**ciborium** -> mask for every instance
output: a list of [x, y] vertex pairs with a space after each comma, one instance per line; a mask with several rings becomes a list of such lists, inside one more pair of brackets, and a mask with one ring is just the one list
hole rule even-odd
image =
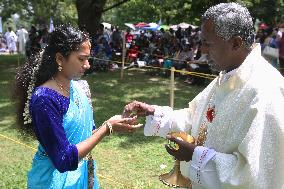
[[[163, 174], [159, 176], [160, 181], [164, 184], [170, 187], [177, 188], [186, 188], [190, 189], [192, 188], [191, 183], [191, 181], [186, 177], [181, 174], [180, 167], [180, 162], [179, 160], [175, 160], [175, 163], [173, 168], [169, 173]], [[174, 132], [170, 133], [170, 135], [175, 137], [186, 142], [193, 143], [195, 142], [194, 138], [186, 133], [182, 132]], [[168, 146], [173, 149], [176, 150], [180, 149], [179, 148], [179, 145], [169, 140], [168, 141]]]

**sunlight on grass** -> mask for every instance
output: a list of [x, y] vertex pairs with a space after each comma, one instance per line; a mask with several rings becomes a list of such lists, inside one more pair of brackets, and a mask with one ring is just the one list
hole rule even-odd
[[[128, 188], [147, 189], [167, 189], [157, 178], [161, 173], [168, 172], [173, 166], [173, 158], [164, 150], [165, 139], [154, 137], [145, 137], [142, 129], [132, 136], [124, 134], [120, 135], [116, 134], [110, 137], [105, 138], [99, 145], [94, 148], [93, 154], [97, 162], [97, 172], [99, 177], [99, 181], [102, 189], [124, 189]], [[135, 69], [125, 70], [124, 80], [120, 80], [120, 74], [119, 70], [110, 72], [97, 73], [88, 75], [84, 79], [88, 80], [92, 94], [92, 100], [94, 108], [94, 115], [97, 126], [99, 126], [107, 119], [116, 114], [121, 114], [125, 105], [133, 100], [137, 100], [159, 105], [169, 105], [169, 79], [156, 76], [151, 76], [144, 70]], [[26, 175], [31, 166], [34, 151], [0, 137], [0, 178], [1, 176], [0, 188], [26, 188]], [[17, 130], [15, 124], [15, 120], [14, 105], [11, 101], [10, 85], [12, 82], [18, 62], [18, 56], [0, 56], [0, 113], [1, 117], [0, 122], [0, 133], [20, 141], [33, 147], [37, 147], [37, 141], [29, 137], [21, 136]], [[199, 92], [203, 89], [203, 87], [189, 86], [184, 85], [182, 81], [176, 80], [176, 86], [175, 108], [182, 108], [187, 107], [188, 102]], [[22, 63], [23, 58], [19, 58]], [[142, 118], [141, 123], [145, 122]]]
[[9, 84], [9, 82], [7, 81], [0, 81], [0, 85]]
[[0, 109], [3, 108], [7, 107], [12, 104], [10, 103], [12, 102], [7, 102], [5, 103], [6, 102], [0, 104]]
[[15, 118], [11, 116], [7, 118], [8, 117], [4, 117], [6, 118], [0, 121], [0, 125], [6, 125], [15, 123], [14, 119]]

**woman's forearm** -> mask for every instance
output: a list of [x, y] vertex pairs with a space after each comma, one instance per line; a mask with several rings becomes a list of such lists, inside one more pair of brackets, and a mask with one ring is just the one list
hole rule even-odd
[[104, 123], [104, 125], [100, 127], [97, 131], [93, 133], [94, 134], [85, 140], [77, 144], [76, 146], [78, 150], [78, 154], [79, 158], [80, 159], [84, 158], [103, 138], [108, 135], [109, 131], [109, 129]]

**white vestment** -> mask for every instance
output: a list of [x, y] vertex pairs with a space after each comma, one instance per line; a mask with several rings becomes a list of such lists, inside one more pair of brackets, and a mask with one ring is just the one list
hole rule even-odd
[[19, 51], [21, 54], [25, 54], [25, 46], [28, 39], [28, 32], [25, 28], [21, 28], [23, 29], [18, 30], [17, 34], [18, 36], [19, 47]]
[[[280, 73], [264, 59], [261, 55], [260, 45], [257, 45], [247, 57], [240, 67], [235, 70], [231, 75], [223, 72], [189, 103], [189, 108], [174, 111], [169, 107], [165, 107], [155, 106], [155, 112], [154, 116], [147, 116], [144, 132], [145, 136], [158, 136], [165, 137], [167, 133], [174, 131], [183, 131], [188, 133], [197, 139], [200, 125], [207, 125], [207, 138], [204, 144], [204, 147], [200, 146], [196, 148], [193, 154], [192, 161], [182, 164], [181, 169], [182, 173], [192, 180], [193, 189], [278, 189], [284, 189], [284, 79]], [[215, 108], [215, 114], [212, 122], [207, 121], [208, 109], [210, 106]]]
[[17, 52], [15, 51], [17, 51], [17, 43], [16, 45], [17, 40], [17, 36], [13, 31], [9, 32], [9, 31], [5, 33], [5, 39], [6, 37], [7, 44], [9, 51]]

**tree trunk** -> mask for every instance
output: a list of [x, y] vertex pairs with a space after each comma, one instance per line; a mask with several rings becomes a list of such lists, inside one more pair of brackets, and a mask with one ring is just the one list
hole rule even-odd
[[81, 29], [85, 29], [89, 32], [90, 36], [94, 36], [96, 33], [98, 26], [99, 26], [103, 11], [105, 5], [107, 0], [76, 0], [76, 6], [78, 14], [78, 24]]

